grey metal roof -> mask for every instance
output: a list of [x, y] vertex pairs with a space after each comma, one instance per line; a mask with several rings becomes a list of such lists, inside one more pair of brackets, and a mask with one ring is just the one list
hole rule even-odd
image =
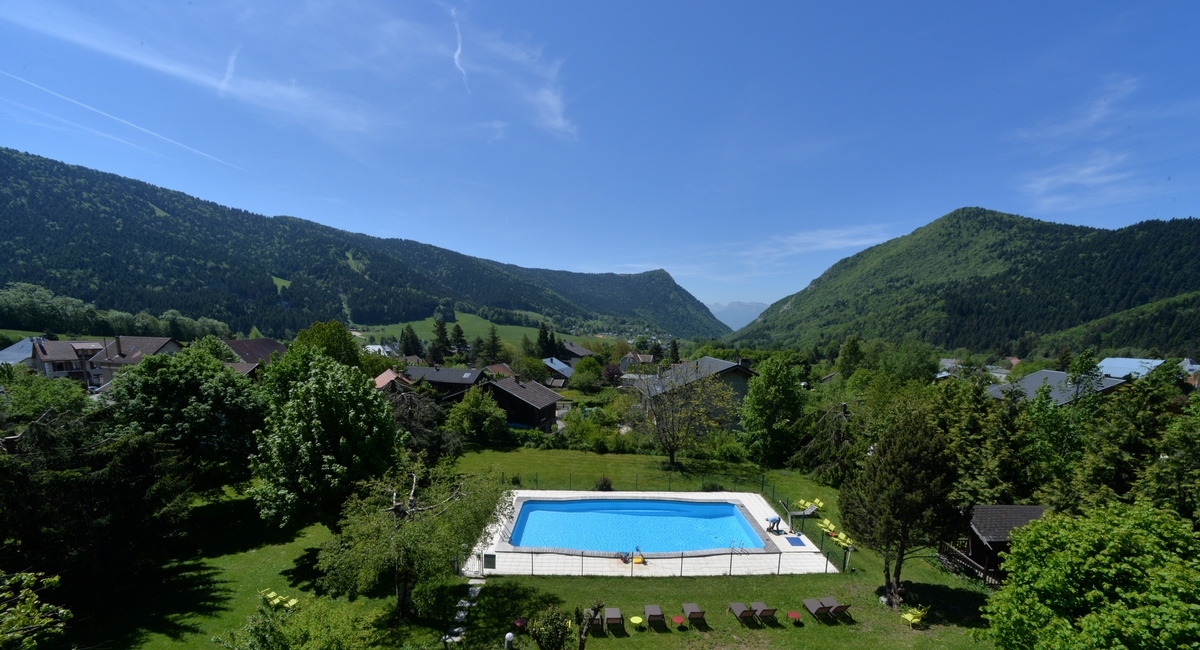
[[32, 346], [32, 338], [27, 337], [7, 347], [0, 351], [0, 364], [12, 364], [10, 365], [23, 364], [33, 357]]
[[1047, 509], [1045, 505], [976, 505], [973, 510], [971, 526], [982, 541], [989, 545], [1000, 542], [1009, 542], [1012, 531], [1042, 517]]
[[567, 351], [571, 354], [577, 357], [584, 358], [582, 357], [592, 356], [594, 352], [579, 344], [572, 341], [563, 339], [561, 342]]
[[505, 377], [489, 382], [493, 389], [505, 392], [537, 409], [543, 408], [557, 403], [561, 397], [558, 393], [535, 382], [522, 382], [512, 377]]
[[410, 366], [403, 371], [406, 376], [415, 381], [423, 378], [432, 383], [474, 385], [478, 380], [482, 371], [478, 369], [450, 368], [415, 367]]
[[1153, 359], [1127, 358], [1106, 358], [1098, 363], [1100, 371], [1107, 376], [1121, 378], [1129, 376], [1135, 379], [1149, 373], [1163, 363], [1163, 360]]
[[[1068, 373], [1052, 370], [1041, 370], [1032, 373], [1012, 383], [989, 385], [986, 389], [993, 398], [1004, 399], [1006, 390], [1015, 388], [1027, 398], [1032, 398], [1043, 384], [1050, 386], [1050, 395], [1057, 405], [1063, 405], [1074, 400], [1076, 394], [1075, 387], [1068, 382]], [[1106, 392], [1126, 382], [1122, 379], [1104, 376], [1099, 381], [1095, 389], [1099, 392]]]
[[642, 381], [636, 381], [637, 387], [641, 390], [647, 391], [651, 397], [710, 376], [725, 374], [731, 372], [743, 372], [750, 377], [756, 373], [740, 364], [706, 356], [694, 361], [678, 364], [657, 377], [645, 375], [640, 377], [650, 377]]
[[572, 377], [574, 372], [573, 368], [564, 362], [556, 358], [552, 357], [550, 358], [542, 359], [543, 363], [549, 367], [553, 371], [568, 379]]
[[225, 340], [224, 343], [229, 346], [236, 356], [246, 363], [265, 363], [270, 361], [272, 353], [277, 352], [282, 355], [287, 353], [287, 347], [273, 339], [264, 337], [253, 339], [241, 339]]

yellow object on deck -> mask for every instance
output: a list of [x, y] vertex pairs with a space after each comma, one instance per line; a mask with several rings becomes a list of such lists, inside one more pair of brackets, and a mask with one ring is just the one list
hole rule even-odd
[[633, 563], [636, 564], [644, 564], [644, 559], [642, 556], [638, 556], [633, 559]]

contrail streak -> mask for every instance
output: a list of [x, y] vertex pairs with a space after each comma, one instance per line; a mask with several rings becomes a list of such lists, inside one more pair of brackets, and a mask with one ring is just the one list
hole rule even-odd
[[0, 74], [8, 77], [42, 91], [53, 96], [113, 120], [196, 154], [241, 171], [245, 170], [204, 152], [198, 150], [125, 120], [48, 89], [35, 83], [2, 70], [0, 70]]

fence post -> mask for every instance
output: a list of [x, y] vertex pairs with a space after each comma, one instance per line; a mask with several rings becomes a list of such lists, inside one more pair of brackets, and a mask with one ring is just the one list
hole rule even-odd
[[540, 489], [539, 473], [535, 471], [535, 489]]
[[765, 491], [765, 473], [761, 478], [760, 493], [766, 492]]
[[635, 473], [635, 491], [638, 491], [638, 473]]
[[569, 490], [573, 488], [573, 476], [571, 472], [569, 472]]
[[669, 472], [668, 475], [668, 491], [671, 491], [671, 476]]

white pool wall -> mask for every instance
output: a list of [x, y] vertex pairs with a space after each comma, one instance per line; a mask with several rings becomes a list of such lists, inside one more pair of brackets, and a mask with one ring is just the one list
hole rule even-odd
[[[739, 492], [612, 492], [546, 490], [515, 490], [510, 495], [511, 513], [485, 533], [464, 567], [464, 575], [584, 575], [644, 577], [837, 573], [836, 569], [807, 536], [788, 531], [803, 540], [804, 546], [793, 546], [766, 531], [767, 518], [778, 514], [759, 493]], [[765, 544], [762, 549], [716, 549], [675, 553], [646, 553], [646, 564], [625, 564], [614, 553], [558, 549], [538, 549], [511, 546], [507, 541], [519, 512], [519, 504], [527, 500], [576, 500], [581, 499], [656, 499], [680, 501], [733, 503], [739, 509]], [[485, 555], [494, 558], [494, 568], [485, 567]]]

